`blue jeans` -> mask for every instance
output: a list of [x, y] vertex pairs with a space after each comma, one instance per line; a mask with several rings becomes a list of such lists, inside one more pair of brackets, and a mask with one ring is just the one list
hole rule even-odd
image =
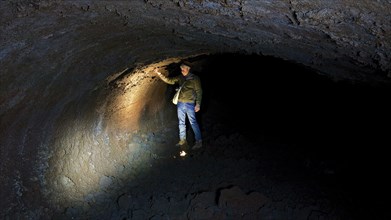
[[195, 109], [194, 111], [195, 103], [188, 103], [178, 102], [177, 105], [177, 112], [179, 123], [179, 136], [180, 140], [186, 140], [186, 114], [188, 118], [193, 131], [195, 136], [195, 140], [198, 141], [202, 140], [201, 132], [198, 124], [196, 118]]

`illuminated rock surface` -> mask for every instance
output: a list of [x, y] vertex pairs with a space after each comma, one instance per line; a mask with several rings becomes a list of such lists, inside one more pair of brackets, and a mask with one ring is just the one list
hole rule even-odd
[[[387, 196], [386, 165], [390, 118], [389, 96], [390, 92], [390, 1], [347, 1], [339, 2], [307, 1], [148, 1], [0, 1], [0, 162], [1, 183], [0, 219], [66, 219], [70, 218], [113, 219], [236, 219], [240, 216], [251, 219], [348, 219], [386, 217], [387, 206], [384, 200]], [[189, 152], [186, 158], [178, 157], [175, 107], [169, 102], [174, 88], [163, 83], [151, 72], [154, 67], [160, 67], [165, 74], [178, 74], [178, 63], [187, 58], [194, 66], [193, 70], [202, 77], [205, 98], [199, 117], [204, 137], [204, 147], [196, 152]]]

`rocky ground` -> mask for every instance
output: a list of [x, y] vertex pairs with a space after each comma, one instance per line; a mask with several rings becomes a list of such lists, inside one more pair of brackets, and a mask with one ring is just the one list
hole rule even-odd
[[[357, 181], [361, 179], [355, 175], [353, 179], [344, 178], [346, 168], [336, 160], [331, 161], [325, 156], [321, 157], [310, 151], [304, 152], [300, 147], [260, 132], [255, 134], [253, 129], [218, 120], [225, 115], [211, 114], [204, 114], [202, 118], [204, 137], [203, 148], [196, 150], [187, 150], [188, 154], [184, 157], [179, 156], [180, 149], [175, 146], [177, 130], [175, 121], [159, 132], [135, 137], [133, 141], [141, 143], [144, 148], [140, 153], [154, 159], [144, 166], [149, 168], [145, 173], [140, 172], [120, 190], [113, 194], [112, 199], [97, 204], [84, 211], [79, 208], [68, 208], [64, 213], [60, 213], [54, 218], [97, 219], [345, 219], [384, 219], [386, 215], [381, 206], [381, 196], [375, 194], [379, 190], [359, 188], [366, 185]], [[189, 130], [189, 145], [193, 144]], [[361, 181], [366, 181], [363, 174]]]

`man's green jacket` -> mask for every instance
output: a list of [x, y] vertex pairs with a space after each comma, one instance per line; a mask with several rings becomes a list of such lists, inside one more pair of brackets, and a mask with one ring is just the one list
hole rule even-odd
[[178, 102], [193, 103], [197, 104], [201, 107], [202, 95], [202, 90], [200, 78], [196, 75], [190, 72], [185, 76], [181, 75], [173, 77], [167, 77], [163, 75], [160, 75], [160, 78], [165, 82], [172, 85], [177, 84], [182, 87], [178, 98]]

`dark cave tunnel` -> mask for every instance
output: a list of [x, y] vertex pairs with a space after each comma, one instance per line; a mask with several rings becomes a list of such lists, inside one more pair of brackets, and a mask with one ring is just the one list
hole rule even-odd
[[[177, 204], [182, 213], [167, 210], [158, 212], [167, 202], [173, 207], [174, 192], [184, 183], [195, 181], [208, 183], [208, 175], [202, 178], [174, 172], [177, 180], [168, 180], [173, 174], [166, 170], [177, 169], [186, 173], [184, 169], [205, 171], [204, 163], [222, 160], [232, 168], [236, 162], [243, 160], [255, 165], [249, 175], [265, 172], [272, 176], [291, 175], [291, 168], [298, 177], [293, 178], [295, 184], [307, 181], [324, 186], [333, 193], [333, 199], [340, 191], [347, 198], [340, 198], [336, 201], [347, 206], [345, 219], [387, 215], [383, 212], [386, 207], [382, 198], [387, 192], [387, 183], [385, 179], [387, 156], [387, 130], [383, 128], [388, 126], [390, 108], [387, 103], [390, 88], [386, 86], [376, 86], [345, 81], [335, 81], [299, 64], [267, 56], [229, 53], [225, 54], [204, 55], [186, 59], [192, 64], [192, 71], [201, 77], [204, 94], [202, 109], [197, 115], [204, 138], [204, 147], [198, 152], [192, 152], [185, 158], [174, 157], [177, 151], [172, 145], [177, 139], [175, 108], [170, 102], [174, 87], [168, 84], [166, 94], [167, 110], [171, 116], [163, 120], [165, 129], [156, 131], [145, 140], [141, 137], [148, 134], [139, 134], [141, 143], [147, 140], [145, 145], [157, 145], [147, 149], [154, 154], [170, 154], [169, 159], [160, 161], [168, 164], [162, 166], [134, 183], [129, 180], [109, 193], [108, 199], [98, 193], [84, 199], [89, 203], [88, 207], [78, 202], [56, 211], [42, 211], [41, 215], [49, 219], [66, 219], [70, 218], [83, 219], [165, 219], [174, 216], [173, 219], [184, 219], [183, 211], [187, 215], [186, 219], [198, 219], [199, 211], [194, 211], [193, 200], [202, 201], [205, 210], [214, 205], [219, 209], [203, 215], [207, 220], [223, 216], [221, 220], [239, 216], [231, 211], [236, 207], [205, 203], [206, 198], [195, 196], [210, 191], [216, 191], [221, 198], [222, 191], [240, 185], [247, 196], [253, 191], [266, 190], [257, 183], [251, 189], [252, 181], [242, 185], [237, 183], [248, 179], [232, 181], [223, 178], [231, 178], [227, 173], [210, 182], [210, 187], [195, 189], [198, 193], [179, 190], [175, 193], [184, 197]], [[249, 216], [259, 218], [268, 216], [275, 220], [289, 216], [292, 219], [303, 219], [296, 213], [286, 214], [278, 208], [271, 208], [276, 202], [270, 202], [268, 207], [256, 212], [246, 211]], [[179, 74], [179, 63], [175, 62], [165, 66], [171, 75]], [[134, 204], [147, 203], [146, 200], [153, 200], [156, 207], [138, 207]], [[318, 215], [326, 219], [334, 219], [341, 214], [330, 213]], [[237, 157], [235, 160], [225, 159], [225, 146], [231, 146], [227, 158]], [[226, 173], [224, 164], [216, 167], [218, 173]], [[256, 160], [266, 160], [265, 165], [259, 170]], [[23, 215], [14, 213], [5, 215], [6, 219]], [[289, 184], [290, 178], [284, 177], [282, 182]], [[263, 192], [272, 200], [273, 193], [269, 193]], [[24, 216], [35, 217], [24, 210]], [[248, 149], [246, 143], [251, 143], [252, 147]], [[278, 177], [270, 177], [278, 183]], [[183, 203], [190, 203], [189, 207], [184, 207]], [[198, 168], [192, 168], [193, 164], [197, 164]], [[218, 185], [226, 181], [230, 184]], [[277, 169], [272, 166], [283, 166]], [[140, 194], [134, 194], [138, 189]], [[172, 193], [169, 197], [166, 192]]]
[[[257, 138], [262, 137], [295, 144], [295, 149], [302, 154], [309, 154], [316, 158], [330, 160], [351, 170], [346, 172], [361, 172], [365, 170], [367, 174], [380, 172], [384, 172], [387, 159], [385, 152], [389, 143], [387, 127], [390, 121], [390, 108], [387, 102], [390, 92], [390, 87], [386, 85], [370, 85], [345, 81], [335, 81], [299, 64], [271, 57], [251, 55], [224, 54], [208, 58], [210, 62], [201, 74], [205, 88], [206, 103], [203, 110], [208, 112], [208, 100], [219, 103], [219, 108], [228, 127]], [[367, 164], [363, 161], [372, 161]]]
[[[210, 55], [205, 60], [201, 70], [194, 70], [202, 79], [204, 91], [203, 111], [199, 114], [208, 114], [209, 103], [217, 103], [220, 110], [220, 117], [227, 123], [227, 127], [247, 133], [271, 137], [300, 144], [298, 148], [308, 150], [308, 153], [323, 154], [336, 158], [346, 159], [346, 156], [354, 154], [369, 156], [365, 146], [378, 146], [378, 151], [382, 153], [387, 142], [387, 130], [382, 128], [387, 127], [390, 108], [387, 103], [388, 95], [390, 91], [389, 87], [380, 85], [376, 86], [346, 81], [335, 81], [299, 64], [271, 57], [252, 55], [231, 54]], [[376, 152], [373, 156], [378, 155], [380, 159], [382, 155]]]
[[[387, 182], [383, 176], [387, 168], [386, 146], [388, 142], [386, 129], [389, 119], [388, 113], [390, 109], [386, 104], [390, 88], [380, 85], [370, 85], [345, 81], [335, 81], [300, 64], [266, 56], [227, 53], [227, 54], [204, 55], [186, 59], [193, 64], [192, 71], [201, 77], [204, 94], [202, 109], [198, 116], [205, 144], [200, 157], [208, 153], [209, 148], [216, 154], [224, 154], [224, 145], [236, 144], [235, 138], [247, 140], [256, 145], [251, 154], [280, 154], [285, 156], [273, 156], [265, 160], [288, 160], [275, 166], [293, 166], [300, 175], [305, 175], [298, 181], [309, 181], [320, 182], [336, 194], [347, 195], [346, 209], [351, 209], [353, 218], [384, 216], [386, 204], [380, 195], [388, 195]], [[167, 69], [170, 75], [180, 74], [179, 63], [168, 64]], [[167, 102], [170, 102], [175, 87], [168, 85]], [[178, 142], [175, 128], [170, 135], [171, 139], [166, 142]], [[234, 152], [247, 152], [246, 145], [234, 147]], [[189, 160], [196, 163], [199, 155], [190, 151]], [[276, 149], [264, 143], [281, 143]], [[188, 137], [194, 141], [191, 130], [188, 125]], [[224, 136], [223, 147], [216, 144]], [[274, 218], [279, 219], [282, 215], [273, 213]], [[291, 219], [302, 219], [291, 214]], [[331, 219], [338, 217], [324, 215]], [[175, 114], [171, 120], [177, 121]], [[174, 156], [180, 150], [174, 150]], [[275, 170], [271, 167], [266, 167], [266, 169]], [[364, 203], [371, 200], [370, 204]], [[273, 166], [272, 162], [267, 166]]]
[[[266, 56], [237, 54], [231, 53], [202, 56], [191, 59], [196, 64], [193, 69], [201, 78], [204, 91], [202, 110], [198, 115], [202, 130], [206, 138], [212, 142], [221, 135], [228, 135], [238, 133], [255, 142], [267, 141], [287, 144], [287, 148], [282, 149], [290, 155], [290, 160], [294, 160], [306, 175], [323, 180], [322, 172], [331, 172], [333, 177], [323, 179], [332, 186], [348, 193], [354, 201], [354, 207], [358, 218], [366, 217], [382, 216], [381, 210], [386, 209], [386, 204], [382, 195], [389, 195], [388, 186], [390, 182], [384, 178], [387, 171], [387, 147], [390, 143], [387, 130], [390, 120], [389, 114], [390, 108], [387, 102], [391, 89], [386, 85], [371, 85], [346, 81], [336, 81], [300, 64], [283, 60], [278, 58]], [[223, 124], [216, 132], [204, 122], [208, 120], [217, 121]], [[358, 214], [360, 209], [370, 210], [368, 214]], [[372, 203], [362, 206], [366, 200]], [[174, 64], [173, 73], [178, 65]], [[331, 169], [327, 171], [321, 169]]]

